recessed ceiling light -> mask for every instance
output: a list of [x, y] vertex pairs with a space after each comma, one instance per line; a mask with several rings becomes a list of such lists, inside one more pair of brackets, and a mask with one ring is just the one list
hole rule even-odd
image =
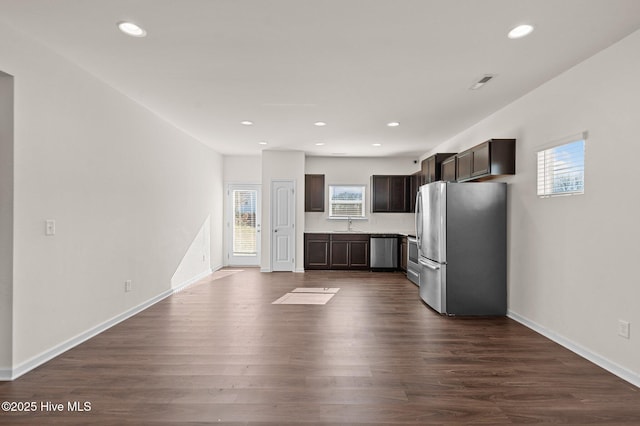
[[322, 121], [319, 121], [314, 123], [315, 126], [320, 126], [318, 127], [326, 126], [327, 123]]
[[265, 141], [260, 141], [259, 144], [262, 145], [266, 145], [269, 144]]
[[508, 34], [508, 38], [512, 39], [516, 39], [524, 37], [530, 34], [534, 29], [535, 28], [531, 25], [527, 24], [523, 24], [516, 27], [511, 30]]
[[135, 37], [143, 37], [147, 34], [145, 30], [136, 24], [131, 22], [119, 22], [118, 27], [122, 32], [128, 35]]
[[319, 142], [314, 144], [317, 146], [322, 146], [326, 144], [323, 142]]
[[244, 121], [242, 121], [241, 124], [246, 126], [250, 126], [254, 124], [252, 121], [246, 120]]
[[391, 122], [387, 123], [387, 126], [390, 127], [396, 127], [400, 125], [400, 123], [398, 122]]
[[380, 143], [373, 143], [372, 146], [377, 147], [379, 147], [383, 145]]

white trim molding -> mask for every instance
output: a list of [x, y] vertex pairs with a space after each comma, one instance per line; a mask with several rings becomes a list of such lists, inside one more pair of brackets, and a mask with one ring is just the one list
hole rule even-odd
[[192, 278], [181, 283], [177, 286], [173, 288], [172, 294], [175, 294], [185, 289], [200, 280], [216, 271], [222, 267], [219, 266], [215, 268], [210, 268], [206, 270]]
[[158, 295], [86, 331], [24, 362], [13, 369], [9, 380], [14, 380], [41, 365], [72, 348], [82, 343], [125, 320], [155, 304], [173, 294], [173, 289], [165, 291]]
[[640, 388], [640, 375], [601, 356], [555, 332], [529, 319], [509, 310], [507, 316], [512, 319], [531, 329], [595, 364], [635, 386]]
[[0, 381], [9, 381], [14, 380], [70, 349], [88, 340], [106, 330], [131, 317], [170, 296], [182, 290], [198, 281], [206, 276], [211, 274], [214, 270], [219, 270], [221, 266], [210, 269], [182, 283], [178, 287], [163, 291], [162, 293], [86, 331], [26, 361], [12, 369], [0, 369]]

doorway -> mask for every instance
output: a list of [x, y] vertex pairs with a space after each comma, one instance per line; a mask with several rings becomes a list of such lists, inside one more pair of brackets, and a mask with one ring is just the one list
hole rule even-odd
[[228, 250], [227, 257], [229, 266], [260, 266], [261, 222], [261, 186], [256, 184], [231, 184], [228, 188], [228, 204], [229, 208], [227, 225], [228, 231]]

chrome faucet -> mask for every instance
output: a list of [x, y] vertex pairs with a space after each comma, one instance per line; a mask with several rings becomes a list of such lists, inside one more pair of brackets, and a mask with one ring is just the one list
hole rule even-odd
[[352, 221], [351, 217], [348, 216], [347, 219], [347, 231], [351, 231], [352, 229]]

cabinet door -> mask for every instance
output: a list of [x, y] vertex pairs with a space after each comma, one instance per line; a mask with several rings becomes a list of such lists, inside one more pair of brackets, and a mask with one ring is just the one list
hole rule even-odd
[[429, 167], [429, 165], [427, 159], [423, 159], [421, 163], [421, 169], [420, 174], [421, 176], [420, 181], [420, 185], [422, 185], [428, 183]]
[[415, 212], [415, 205], [419, 189], [422, 184], [421, 179], [421, 172], [414, 173], [416, 174], [410, 176], [409, 205], [409, 212]]
[[410, 184], [410, 176], [400, 175], [374, 175], [372, 178], [372, 212], [410, 212], [409, 194]]
[[456, 182], [456, 157], [454, 156], [446, 160], [442, 163], [441, 168], [442, 180], [448, 182]]
[[330, 250], [330, 258], [331, 256], [330, 267], [332, 269], [349, 269], [349, 249], [350, 241], [331, 241]]
[[473, 150], [468, 150], [458, 154], [456, 162], [456, 177], [458, 181], [470, 178], [472, 172], [472, 168]]
[[305, 241], [304, 264], [304, 269], [329, 269], [330, 265], [329, 260], [329, 234], [305, 234]]
[[435, 156], [431, 156], [425, 160], [427, 164], [426, 183], [428, 183], [435, 182], [437, 179], [436, 168], [436, 158]]
[[324, 212], [325, 190], [324, 179], [324, 175], [318, 174], [307, 174], [305, 177], [305, 212]]
[[393, 212], [409, 212], [408, 197], [408, 176], [390, 176], [390, 184], [389, 207], [388, 211]]
[[407, 270], [408, 256], [408, 241], [406, 236], [402, 237], [401, 238], [400, 261], [400, 268], [401, 270], [406, 272]]
[[372, 181], [372, 212], [385, 212], [389, 211], [390, 195], [390, 176], [384, 176], [374, 175]]
[[350, 241], [349, 244], [349, 265], [350, 269], [369, 269], [369, 241]]
[[472, 149], [473, 154], [472, 159], [472, 168], [471, 175], [474, 176], [489, 174], [491, 172], [490, 161], [490, 145], [488, 141], [477, 146]]

